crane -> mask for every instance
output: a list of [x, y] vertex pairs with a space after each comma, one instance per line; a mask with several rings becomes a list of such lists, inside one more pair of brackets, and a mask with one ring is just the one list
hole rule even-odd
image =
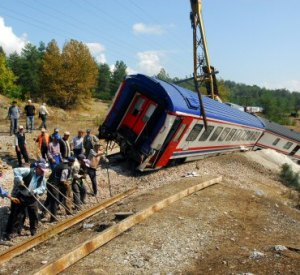
[[208, 52], [207, 44], [202, 15], [202, 0], [190, 0], [191, 8], [190, 18], [193, 31], [193, 53], [194, 69], [193, 76], [195, 87], [196, 92], [198, 93], [201, 113], [203, 117], [205, 129], [207, 125], [205, 110], [203, 104], [202, 97], [200, 92], [200, 88], [204, 82], [207, 92], [208, 96], [216, 100], [221, 101], [219, 95], [216, 77], [216, 72], [214, 68], [210, 64], [210, 60]]
[[193, 31], [193, 49], [194, 59], [194, 80], [200, 84], [205, 83], [206, 88], [208, 96], [216, 100], [220, 100], [219, 95], [216, 78], [216, 72], [214, 68], [210, 65], [210, 61], [207, 44], [204, 26], [202, 15], [202, 0], [190, 0], [191, 4], [191, 11], [190, 15], [191, 23]]

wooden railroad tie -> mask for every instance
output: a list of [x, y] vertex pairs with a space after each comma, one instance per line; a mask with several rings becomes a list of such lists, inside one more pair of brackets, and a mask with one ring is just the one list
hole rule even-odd
[[60, 258], [39, 269], [34, 275], [40, 275], [57, 274], [61, 272], [70, 266], [91, 253], [103, 245], [127, 230], [133, 226], [141, 222], [158, 211], [185, 197], [205, 188], [221, 182], [223, 177], [218, 177], [187, 188], [169, 197], [164, 199], [137, 213], [108, 228], [104, 231], [86, 241], [79, 245], [73, 250]]

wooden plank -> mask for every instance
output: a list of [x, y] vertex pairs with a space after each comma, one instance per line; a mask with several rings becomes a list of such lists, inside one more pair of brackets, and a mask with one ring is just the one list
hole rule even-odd
[[119, 201], [127, 196], [131, 195], [132, 193], [136, 192], [137, 188], [133, 188], [123, 193], [117, 195], [112, 198], [107, 199], [91, 208], [81, 212], [74, 216], [67, 219], [48, 229], [17, 245], [12, 247], [0, 254], [0, 265], [8, 261], [16, 256], [21, 254], [35, 246], [49, 239], [55, 235], [65, 230], [91, 216], [104, 209]]
[[81, 244], [76, 247], [75, 249], [56, 260], [43, 267], [34, 274], [39, 275], [57, 274], [61, 272], [73, 264], [97, 249], [104, 244], [108, 242], [128, 229], [133, 226], [141, 222], [156, 212], [162, 209], [179, 200], [209, 186], [213, 185], [222, 181], [222, 177], [218, 177], [201, 183], [190, 187], [171, 196], [161, 201], [156, 203], [145, 209], [140, 211], [117, 224], [107, 229], [98, 235], [93, 237]]

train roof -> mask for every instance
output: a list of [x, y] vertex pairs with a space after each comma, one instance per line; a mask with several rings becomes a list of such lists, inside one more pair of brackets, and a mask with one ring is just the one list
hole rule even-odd
[[294, 140], [300, 142], [300, 133], [293, 131], [293, 130], [279, 124], [263, 118], [259, 117], [260, 120], [264, 123], [265, 127], [266, 130], [280, 135]]
[[[152, 78], [141, 74], [127, 76], [127, 80], [131, 81], [143, 88], [143, 92], [147, 93], [148, 90], [149, 96], [157, 95], [166, 99], [168, 111], [173, 112], [179, 112], [198, 116], [202, 115], [199, 108], [199, 99], [197, 93], [181, 87], [177, 85], [160, 80], [156, 78]], [[224, 121], [260, 128], [264, 128], [263, 122], [255, 116], [245, 112], [234, 109], [224, 104], [211, 99], [207, 96], [203, 96], [203, 100], [207, 117], [220, 120], [226, 120]]]

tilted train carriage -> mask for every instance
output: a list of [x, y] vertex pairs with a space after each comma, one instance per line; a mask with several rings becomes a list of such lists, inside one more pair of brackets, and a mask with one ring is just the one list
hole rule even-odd
[[[136, 167], [141, 171], [158, 169], [165, 166], [171, 162], [181, 162], [199, 159], [209, 155], [217, 155], [235, 151], [255, 149], [269, 147], [278, 137], [271, 131], [266, 129], [266, 125], [270, 125], [266, 121], [250, 114], [235, 109], [204, 96], [203, 98], [208, 124], [207, 130], [205, 130], [202, 117], [199, 108], [199, 100], [197, 94], [182, 87], [143, 75], [138, 74], [129, 76], [122, 82], [116, 94], [110, 109], [104, 122], [100, 128], [99, 136], [108, 140], [113, 140], [118, 143], [122, 154], [136, 163]], [[300, 134], [296, 134], [292, 139], [287, 138], [288, 142], [293, 141], [291, 146], [284, 152], [288, 154], [292, 153], [294, 157], [299, 157]]]

